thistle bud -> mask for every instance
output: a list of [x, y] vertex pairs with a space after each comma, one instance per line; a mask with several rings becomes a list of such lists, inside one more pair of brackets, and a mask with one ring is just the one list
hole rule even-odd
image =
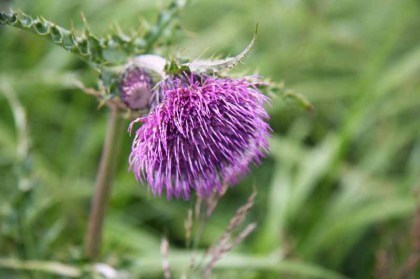
[[149, 104], [150, 98], [152, 94], [151, 90], [153, 83], [151, 76], [144, 70], [140, 68], [136, 67], [131, 67], [126, 70], [122, 76], [119, 89], [120, 89], [120, 97], [127, 107], [133, 110], [138, 110], [147, 108]]
[[149, 109], [149, 105], [152, 95], [152, 89], [154, 85], [154, 82], [161, 80], [164, 76], [164, 68], [166, 60], [159, 56], [155, 55], [142, 55], [136, 57], [129, 62], [121, 77], [119, 86], [120, 96], [122, 100], [126, 105], [129, 108], [133, 110]]

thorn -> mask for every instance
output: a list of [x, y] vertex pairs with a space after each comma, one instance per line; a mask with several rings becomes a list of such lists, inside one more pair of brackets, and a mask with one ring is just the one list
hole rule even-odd
[[259, 26], [259, 22], [257, 22], [255, 28], [254, 35], [255, 37], [258, 33]]
[[70, 30], [73, 35], [75, 32], [74, 23], [72, 19], [70, 22]]
[[87, 21], [87, 19], [83, 11], [81, 11], [80, 14], [84, 27], [84, 28], [83, 32], [86, 38], [90, 36], [90, 34], [91, 34], [89, 25]]
[[103, 99], [101, 100], [100, 101], [97, 108], [99, 109], [102, 108], [107, 105], [107, 100]]
[[87, 20], [87, 19], [83, 11], [81, 11], [80, 14], [82, 21], [84, 25], [85, 30], [89, 30], [89, 26]]
[[119, 35], [119, 33], [124, 34], [124, 33], [121, 28], [118, 22], [117, 21], [114, 23], [116, 31]]
[[117, 30], [117, 25], [116, 21], [113, 21], [109, 26], [110, 33], [115, 33]]

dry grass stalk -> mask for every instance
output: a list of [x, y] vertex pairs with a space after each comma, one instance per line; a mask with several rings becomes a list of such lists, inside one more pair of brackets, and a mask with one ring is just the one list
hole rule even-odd
[[389, 275], [391, 263], [391, 259], [390, 256], [385, 249], [382, 249], [376, 252], [375, 259], [374, 278], [379, 279], [385, 279]]
[[[188, 278], [188, 273], [194, 269], [196, 265], [196, 258], [195, 251], [196, 247], [198, 244], [198, 240], [201, 235], [203, 228], [205, 224], [202, 222], [200, 222], [201, 210], [201, 208], [203, 203], [203, 199], [204, 198], [197, 194], [197, 198], [195, 203], [194, 206], [193, 214], [191, 212], [191, 227], [190, 236], [191, 238], [193, 227], [194, 229], [194, 234], [195, 234], [193, 246], [194, 251], [193, 252], [190, 261], [189, 269], [186, 275]], [[191, 247], [190, 246], [188, 242], [188, 237], [187, 239], [187, 247]], [[190, 217], [190, 209], [188, 213], [189, 214], [187, 218], [189, 219]], [[194, 216], [194, 221], [192, 220], [192, 215], [195, 215]], [[200, 226], [200, 228], [197, 228], [198, 223]]]
[[204, 273], [204, 278], [208, 279], [211, 275], [212, 270], [219, 259], [225, 254], [240, 243], [244, 239], [257, 227], [255, 223], [248, 225], [231, 243], [230, 241], [232, 237], [232, 233], [242, 224], [253, 205], [256, 197], [256, 192], [254, 191], [248, 199], [245, 205], [241, 206], [236, 212], [230, 221], [225, 231], [218, 241], [214, 246], [209, 249], [204, 257], [211, 254], [211, 257], [205, 268]]
[[255, 190], [248, 199], [245, 205], [241, 206], [236, 212], [230, 221], [228, 226], [224, 234], [224, 237], [228, 235], [243, 222], [251, 208], [253, 207], [256, 195], [256, 194]]
[[194, 213], [195, 220], [198, 220], [200, 217], [201, 209], [203, 198], [201, 196], [197, 195], [197, 199], [195, 204]]
[[184, 223], [186, 238], [187, 247], [188, 249], [191, 245], [191, 239], [193, 223], [193, 213], [192, 209], [189, 209], [188, 212], [187, 218]]
[[[198, 224], [198, 228], [195, 228], [195, 232], [194, 245], [193, 249], [195, 249], [208, 221], [215, 209], [217, 205], [219, 200], [227, 191], [228, 185], [224, 185], [219, 191], [214, 191], [212, 195], [208, 198], [204, 198], [198, 195], [194, 208], [194, 215], [195, 221], [194, 225]], [[194, 270], [196, 267], [196, 262], [195, 253], [193, 253], [190, 263], [190, 270]], [[203, 203], [205, 207], [205, 211], [203, 212], [204, 216], [202, 216], [202, 209]], [[189, 247], [188, 244], [188, 237], [187, 240], [187, 247]], [[191, 232], [192, 230], [192, 223], [191, 225]]]
[[165, 279], [170, 279], [171, 277], [169, 259], [169, 243], [167, 239], [165, 238], [163, 238], [161, 244], [162, 265], [163, 270]]
[[206, 204], [206, 218], [208, 218], [211, 216], [215, 209], [221, 197], [223, 197], [227, 190], [228, 186], [226, 184], [224, 185], [223, 185], [220, 191], [215, 191], [210, 197], [205, 200]]
[[251, 223], [231, 242], [229, 242], [229, 238], [224, 239], [223, 242], [219, 243], [217, 249], [213, 250], [212, 257], [208, 263], [205, 269], [204, 274], [204, 278], [206, 279], [210, 278], [211, 274], [212, 271], [217, 262], [220, 260], [223, 255], [227, 253], [235, 247], [253, 232], [257, 226], [256, 223]]
[[411, 249], [410, 253], [405, 262], [398, 268], [393, 257], [393, 254], [390, 250], [392, 249], [383, 249], [379, 250], [376, 256], [376, 262], [374, 274], [377, 279], [393, 278], [391, 279], [417, 278], [416, 276], [420, 271], [420, 192], [416, 192], [415, 194], [417, 198], [417, 206], [414, 214], [412, 223], [411, 228], [411, 236], [409, 242]]
[[225, 247], [224, 252], [228, 252], [229, 251], [235, 247], [246, 238], [256, 229], [257, 225], [256, 223], [252, 223], [248, 225], [247, 226], [236, 238], [235, 238], [233, 242], [229, 244]]
[[416, 193], [417, 197], [417, 204], [416, 211], [414, 215], [411, 230], [411, 245], [412, 249], [410, 254], [407, 260], [401, 269], [397, 274], [396, 278], [410, 278], [411, 275], [415, 277], [416, 273], [420, 271], [420, 193]]

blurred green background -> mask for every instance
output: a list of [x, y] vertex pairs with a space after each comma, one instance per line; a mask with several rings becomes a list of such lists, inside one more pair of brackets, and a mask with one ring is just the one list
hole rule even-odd
[[[196, 0], [181, 15], [180, 23], [185, 30], [168, 52], [195, 58], [239, 53], [251, 39], [255, 24], [259, 21], [259, 33], [254, 51], [235, 72], [251, 74], [255, 71], [276, 81], [284, 81], [287, 87], [306, 96], [315, 106], [315, 113], [307, 112], [291, 99], [278, 94], [269, 110], [274, 131], [270, 155], [238, 186], [230, 189], [218, 206], [201, 238], [200, 248], [207, 248], [222, 234], [230, 218], [256, 186], [258, 193], [256, 204], [247, 220], [258, 222], [258, 229], [230, 254], [222, 259], [213, 278], [420, 278], [418, 267], [408, 265], [419, 250], [420, 225], [414, 228], [416, 197], [420, 183], [420, 0], [321, 0], [317, 1], [279, 0]], [[104, 137], [107, 115], [107, 109], [98, 110], [98, 102], [75, 87], [72, 80], [77, 79], [95, 87], [97, 74], [72, 55], [39, 38], [13, 28], [0, 25], [0, 278], [66, 278], [35, 271], [3, 268], [5, 259], [52, 261], [78, 266], [82, 263], [83, 240], [95, 175]], [[186, 262], [184, 220], [193, 203], [153, 198], [145, 187], [138, 184], [131, 173], [127, 172], [131, 137], [127, 134], [124, 138], [117, 176], [106, 220], [101, 261], [127, 272], [134, 278], [163, 278], [159, 249], [161, 236], [169, 237], [173, 265], [178, 268]], [[168, 2], [147, 0], [34, 1], [0, 1], [2, 8], [9, 6], [33, 15], [41, 15], [65, 27], [82, 28], [81, 11], [85, 14], [93, 32], [104, 35], [111, 24], [118, 22], [123, 30], [135, 29], [144, 18], [153, 21], [160, 7]]]

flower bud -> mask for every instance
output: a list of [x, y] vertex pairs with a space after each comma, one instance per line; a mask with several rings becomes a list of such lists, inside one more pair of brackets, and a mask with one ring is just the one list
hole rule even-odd
[[150, 74], [146, 71], [138, 67], [133, 66], [127, 69], [122, 76], [119, 88], [120, 90], [120, 97], [127, 107], [133, 110], [137, 110], [144, 109], [148, 108], [149, 103], [152, 92], [151, 92], [153, 84], [152, 78]]

